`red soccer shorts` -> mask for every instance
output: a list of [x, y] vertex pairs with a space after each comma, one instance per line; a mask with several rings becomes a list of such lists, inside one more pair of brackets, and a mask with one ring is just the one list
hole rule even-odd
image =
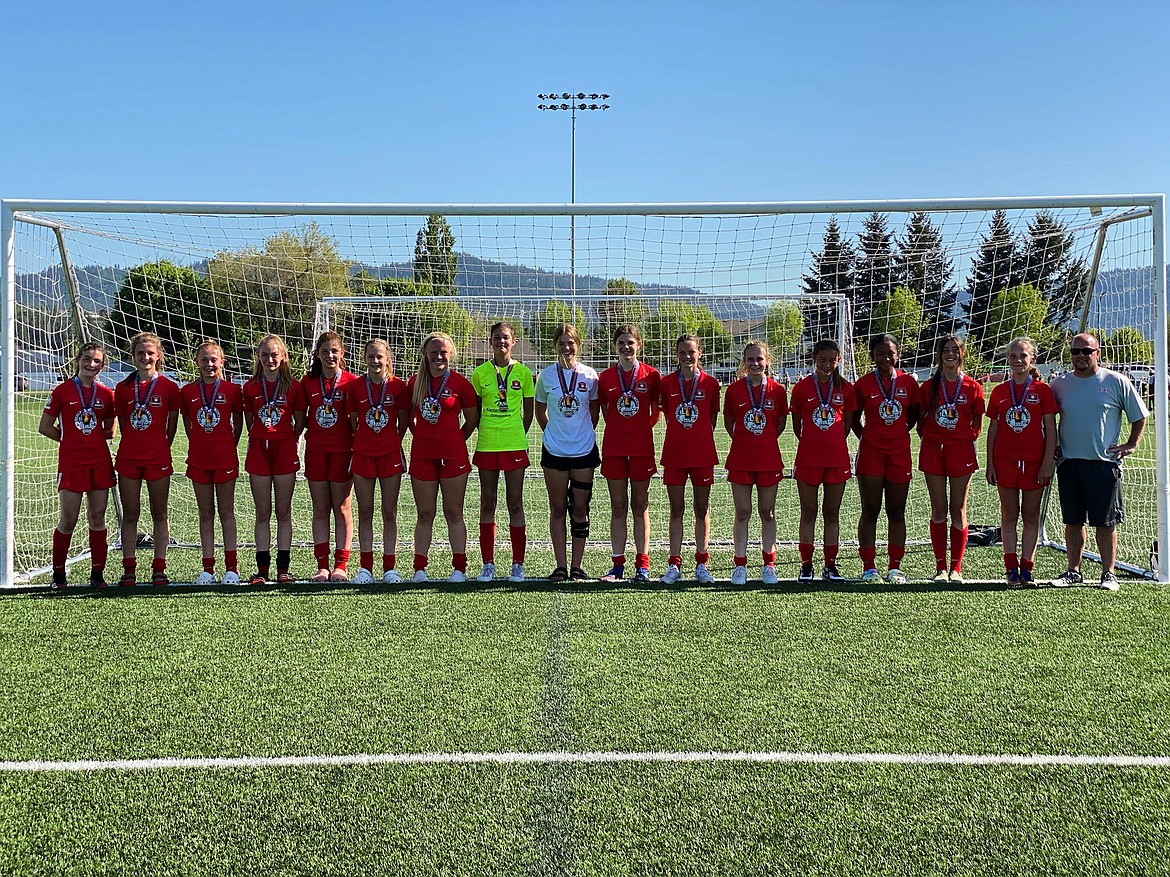
[[995, 466], [997, 487], [1001, 488], [1028, 491], [1040, 490], [1046, 485], [1037, 479], [1040, 462], [1020, 461], [1010, 458], [1003, 458], [995, 457]]
[[767, 488], [777, 486], [783, 478], [783, 468], [775, 470], [752, 471], [733, 469], [728, 469], [728, 483], [750, 486], [754, 485], [762, 488]]
[[118, 461], [114, 468], [118, 475], [124, 478], [142, 481], [152, 481], [168, 477], [174, 473], [172, 465], [160, 466], [144, 466]]
[[248, 444], [245, 462], [245, 471], [252, 475], [268, 477], [295, 473], [299, 468], [296, 442], [288, 439], [251, 439]]
[[375, 456], [371, 456], [355, 453], [352, 458], [351, 471], [353, 475], [372, 480], [390, 477], [402, 474], [405, 470], [405, 463], [401, 451], [396, 454], [392, 453]]
[[686, 484], [689, 478], [693, 486], [701, 486], [712, 485], [714, 481], [714, 466], [704, 466], [684, 468], [664, 466], [663, 471], [663, 482], [669, 486], [681, 486]]
[[239, 474], [238, 462], [232, 469], [210, 469], [199, 467], [187, 466], [186, 475], [193, 483], [202, 484], [219, 484], [228, 483], [235, 480]]
[[600, 469], [601, 475], [608, 479], [628, 479], [632, 481], [644, 481], [649, 479], [658, 471], [652, 456], [609, 456], [603, 457]]
[[898, 451], [889, 451], [876, 447], [869, 442], [861, 441], [854, 470], [857, 476], [879, 477], [890, 483], [909, 484], [912, 480], [914, 467], [909, 447]]
[[114, 468], [109, 462], [96, 467], [70, 470], [66, 472], [58, 472], [57, 479], [57, 490], [77, 493], [86, 493], [92, 490], [108, 490], [115, 486]]
[[944, 443], [923, 442], [920, 448], [919, 459], [919, 469], [926, 474], [949, 477], [961, 477], [965, 475], [971, 475], [978, 470], [978, 461], [974, 442]]
[[343, 483], [350, 481], [350, 452], [333, 452], [311, 451], [306, 448], [305, 467], [305, 478], [310, 481]]
[[793, 473], [793, 477], [800, 481], [812, 485], [823, 485], [844, 483], [850, 479], [852, 474], [849, 466], [839, 467], [796, 466]]
[[529, 467], [530, 462], [527, 450], [493, 452], [489, 451], [476, 451], [473, 457], [473, 462], [476, 468], [483, 470], [508, 472]]
[[443, 459], [437, 458], [421, 458], [413, 454], [409, 468], [409, 473], [412, 478], [422, 481], [431, 481], [442, 480], [457, 477], [470, 472], [471, 464], [468, 458]]

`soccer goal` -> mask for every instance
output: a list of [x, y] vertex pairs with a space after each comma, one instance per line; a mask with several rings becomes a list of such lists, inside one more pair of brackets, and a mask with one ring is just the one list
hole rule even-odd
[[[587, 343], [581, 358], [600, 369], [613, 360], [608, 338], [621, 322], [637, 323], [645, 339], [644, 360], [665, 371], [672, 367], [674, 339], [685, 331], [704, 338], [704, 365], [725, 383], [733, 376], [744, 341], [757, 337], [769, 342], [776, 377], [789, 384], [807, 370], [810, 347], [822, 337], [838, 340], [847, 378], [868, 369], [868, 337], [887, 330], [901, 339], [903, 366], [924, 379], [932, 369], [935, 340], [950, 332], [967, 339], [969, 372], [992, 383], [1004, 372], [1004, 347], [1013, 336], [1028, 335], [1040, 344], [1042, 373], [1068, 368], [1068, 337], [1083, 326], [1102, 333], [1107, 362], [1126, 372], [1147, 395], [1156, 416], [1139, 453], [1125, 462], [1128, 520], [1121, 530], [1121, 557], [1130, 570], [1170, 581], [1170, 561], [1152, 550], [1167, 543], [1166, 318], [1162, 195], [804, 203], [529, 205], [239, 204], [3, 201], [2, 377], [6, 385], [0, 452], [3, 532], [0, 581], [11, 584], [44, 569], [57, 510], [54, 483], [56, 447], [36, 433], [47, 392], [67, 374], [79, 340], [100, 339], [111, 349], [110, 382], [129, 373], [126, 343], [137, 331], [155, 331], [165, 342], [168, 372], [184, 381], [193, 375], [193, 348], [206, 336], [222, 341], [233, 378], [249, 377], [256, 339], [272, 330], [288, 340], [295, 370], [305, 370], [316, 333], [331, 327], [349, 341], [351, 369], [360, 370], [360, 342], [375, 334], [390, 340], [400, 375], [416, 369], [420, 337], [439, 329], [455, 337], [463, 369], [487, 357], [487, 326], [502, 319], [518, 328], [518, 357], [537, 369], [551, 360], [551, 330], [564, 321], [578, 325]], [[172, 489], [173, 533], [182, 542], [195, 542], [193, 497], [179, 478]], [[1061, 531], [1053, 502], [1045, 542], [1057, 548]], [[236, 514], [247, 521], [251, 501], [242, 488]], [[925, 539], [925, 518], [916, 514], [910, 538]], [[730, 530], [730, 509], [716, 510], [716, 526]], [[180, 434], [174, 453], [179, 471], [186, 448]]]

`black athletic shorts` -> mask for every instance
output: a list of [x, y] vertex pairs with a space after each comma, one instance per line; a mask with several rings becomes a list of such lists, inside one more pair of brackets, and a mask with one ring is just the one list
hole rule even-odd
[[1123, 522], [1125, 517], [1123, 500], [1121, 467], [1114, 463], [1098, 460], [1067, 458], [1060, 462], [1057, 471], [1058, 490], [1063, 521], [1066, 525], [1079, 526], [1086, 523], [1095, 527], [1114, 526]]
[[600, 463], [600, 455], [596, 443], [591, 451], [584, 455], [573, 457], [563, 457], [551, 453], [542, 445], [540, 465], [545, 468], [561, 471], [568, 471], [576, 469], [596, 469]]

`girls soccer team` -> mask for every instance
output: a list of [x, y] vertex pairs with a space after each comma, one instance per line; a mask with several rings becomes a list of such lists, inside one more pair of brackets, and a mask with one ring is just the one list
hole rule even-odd
[[[53, 588], [65, 587], [65, 562], [83, 497], [87, 500], [92, 585], [105, 588], [105, 510], [115, 471], [123, 507], [123, 586], [133, 586], [142, 482], [146, 483], [155, 539], [151, 583], [166, 586], [170, 452], [180, 413], [188, 439], [187, 470], [197, 501], [203, 568], [195, 584], [215, 582], [214, 527], [217, 509], [224, 543], [224, 583], [239, 582], [234, 496], [239, 467], [236, 446], [246, 423], [249, 435], [245, 462], [256, 510], [256, 585], [270, 580], [271, 517], [276, 517], [276, 582], [291, 583], [292, 500], [299, 463], [297, 441], [304, 432], [317, 581], [346, 581], [352, 532], [351, 491], [357, 494], [360, 567], [354, 583], [373, 583], [373, 507], [380, 490], [382, 515], [382, 582], [400, 582], [396, 567], [397, 509], [402, 473], [409, 470], [416, 514], [413, 581], [424, 582], [440, 495], [452, 552], [451, 581], [467, 581], [465, 492], [472, 463], [479, 470], [481, 582], [495, 579], [496, 510], [500, 472], [504, 474], [514, 581], [524, 580], [525, 522], [522, 495], [532, 417], [542, 428], [541, 463], [550, 506], [550, 533], [555, 564], [549, 580], [582, 579], [594, 474], [599, 464], [610, 495], [611, 582], [624, 579], [629, 521], [632, 517], [636, 582], [650, 581], [649, 491], [655, 465], [653, 427], [661, 416], [667, 421], [661, 460], [670, 509], [666, 584], [680, 580], [686, 484], [691, 482], [695, 548], [694, 580], [709, 583], [710, 491], [718, 459], [713, 436], [720, 408], [720, 382], [701, 369], [702, 341], [686, 334], [676, 342], [677, 369], [666, 377], [639, 359], [643, 341], [637, 326], [620, 325], [612, 336], [617, 361], [600, 375], [577, 359], [582, 342], [574, 326], [561, 325], [553, 335], [557, 361], [537, 375], [511, 357], [517, 334], [507, 322], [490, 327], [492, 358], [475, 369], [470, 381], [454, 370], [456, 344], [442, 332], [424, 339], [417, 372], [406, 384], [394, 374], [389, 343], [378, 338], [365, 343], [365, 376], [346, 372], [344, 342], [330, 331], [318, 338], [309, 375], [294, 381], [284, 340], [268, 334], [258, 344], [252, 378], [239, 388], [223, 376], [223, 348], [209, 339], [196, 349], [197, 379], [181, 388], [161, 373], [165, 354], [158, 336], [140, 332], [129, 344], [136, 370], [111, 391], [96, 380], [107, 360], [101, 344], [83, 344], [72, 377], [52, 391], [38, 430], [60, 444], [58, 478], [61, 515], [53, 534]], [[754, 503], [761, 524], [761, 582], [776, 583], [776, 499], [785, 468], [778, 443], [791, 413], [797, 448], [794, 472], [799, 500], [800, 582], [813, 581], [817, 519], [822, 520], [823, 580], [838, 583], [839, 511], [847, 482], [856, 474], [861, 498], [858, 540], [863, 582], [882, 581], [876, 562], [876, 525], [884, 503], [888, 525], [888, 582], [903, 583], [911, 429], [921, 433], [919, 463], [931, 501], [930, 532], [938, 582], [962, 583], [967, 499], [985, 407], [982, 385], [963, 372], [964, 341], [947, 335], [936, 346], [937, 371], [921, 386], [898, 368], [898, 342], [884, 334], [869, 345], [874, 369], [852, 385], [840, 375], [840, 349], [828, 339], [813, 346], [812, 372], [788, 391], [768, 374], [771, 353], [759, 339], [745, 344], [738, 374], [723, 398], [723, 425], [731, 440], [726, 467], [735, 507], [733, 584], [746, 584], [748, 529]], [[1009, 348], [1010, 376], [990, 395], [986, 478], [1000, 493], [1007, 583], [1031, 585], [1042, 489], [1053, 476], [1056, 402], [1032, 365], [1037, 351], [1029, 339], [1014, 339]], [[854, 471], [845, 437], [851, 429], [860, 439]], [[117, 424], [123, 432], [115, 465], [108, 449]], [[407, 430], [414, 435], [408, 470], [401, 445]], [[598, 452], [595, 427], [605, 413], [604, 447]], [[480, 430], [473, 462], [467, 441]]]

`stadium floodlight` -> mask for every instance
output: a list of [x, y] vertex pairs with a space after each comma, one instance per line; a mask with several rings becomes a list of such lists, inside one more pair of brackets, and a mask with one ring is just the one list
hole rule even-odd
[[[540, 103], [537, 108], [542, 111], [566, 110], [570, 112], [571, 124], [570, 168], [571, 184], [571, 204], [575, 204], [575, 147], [576, 113], [580, 111], [585, 112], [606, 110], [610, 108], [610, 104], [585, 103], [586, 98], [592, 101], [609, 99], [610, 95], [606, 94], [580, 92], [575, 95], [563, 91], [560, 96], [561, 101], [575, 101], [571, 103]], [[571, 298], [575, 303], [576, 295], [575, 247], [576, 216], [571, 213], [570, 218], [570, 272]], [[557, 99], [558, 95], [554, 93], [542, 93], [537, 96], [542, 101], [552, 101]]]

